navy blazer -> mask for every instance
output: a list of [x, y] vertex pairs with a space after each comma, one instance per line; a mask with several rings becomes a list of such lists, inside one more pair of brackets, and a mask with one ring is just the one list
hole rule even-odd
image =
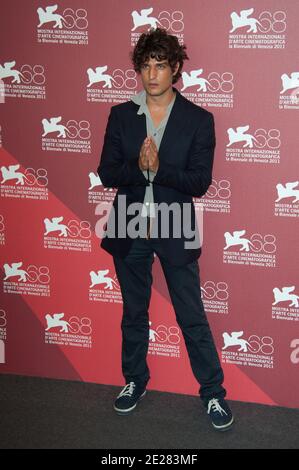
[[[192, 197], [200, 197], [205, 194], [212, 180], [212, 171], [216, 141], [215, 137], [214, 118], [212, 113], [186, 99], [176, 88], [172, 87], [177, 95], [169, 117], [159, 149], [159, 167], [153, 182], [154, 202], [159, 204], [163, 202], [169, 205], [175, 202], [182, 207], [182, 203], [189, 203], [191, 212], [191, 226], [189, 230], [198, 230]], [[137, 115], [139, 106], [132, 101], [128, 101], [111, 107], [105, 134], [100, 163], [97, 170], [103, 185], [108, 188], [118, 188], [113, 204], [117, 221], [119, 201], [119, 195], [126, 195], [126, 209], [130, 203], [136, 202], [143, 203], [146, 186], [150, 183], [140, 169], [138, 163], [139, 155], [142, 144], [147, 135], [145, 114]], [[197, 259], [201, 253], [201, 248], [186, 248], [185, 242], [194, 240], [194, 236], [190, 238], [183, 233], [183, 224], [180, 238], [176, 238], [172, 230], [171, 211], [170, 216], [169, 221], [170, 231], [169, 238], [162, 238], [160, 228], [158, 228], [158, 238], [163, 253], [168, 262], [174, 265], [183, 265]], [[101, 247], [114, 256], [125, 257], [129, 252], [133, 239], [128, 236], [110, 239], [107, 235], [102, 238]], [[161, 218], [158, 210], [157, 224], [161, 226]], [[127, 215], [127, 223], [137, 215]], [[104, 228], [107, 229], [107, 222]], [[110, 215], [108, 222], [109, 228]]]

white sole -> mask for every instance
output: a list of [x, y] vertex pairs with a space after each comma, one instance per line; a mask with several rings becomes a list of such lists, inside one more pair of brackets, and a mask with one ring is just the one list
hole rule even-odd
[[232, 425], [234, 421], [234, 417], [232, 417], [231, 421], [225, 425], [221, 426], [218, 426], [213, 423], [212, 422], [214, 429], [215, 429], [219, 431], [225, 431], [229, 429]]

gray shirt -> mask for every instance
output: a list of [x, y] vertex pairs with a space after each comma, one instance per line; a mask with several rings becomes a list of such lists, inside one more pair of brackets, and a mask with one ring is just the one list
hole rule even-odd
[[[143, 90], [132, 97], [132, 101], [140, 106], [137, 112], [139, 115], [143, 113], [146, 115], [146, 120], [147, 136], [152, 136], [156, 144], [158, 151], [160, 146], [160, 145], [170, 113], [176, 98], [176, 93], [173, 99], [167, 107], [166, 114], [162, 121], [160, 123], [156, 129], [146, 102], [146, 94], [145, 90]], [[150, 184], [146, 188], [142, 211], [141, 216], [146, 217], [146, 216], [155, 217], [155, 213], [153, 193], [152, 182], [156, 174], [154, 171], [149, 170], [149, 180]], [[147, 170], [144, 170], [143, 173], [147, 179]]]

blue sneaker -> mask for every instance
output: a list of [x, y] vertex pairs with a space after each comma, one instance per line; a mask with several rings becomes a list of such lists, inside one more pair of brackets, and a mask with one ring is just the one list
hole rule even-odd
[[234, 418], [230, 409], [226, 401], [222, 398], [214, 398], [209, 400], [206, 406], [207, 412], [211, 418], [212, 424], [215, 429], [219, 431], [225, 431], [231, 428], [234, 421]]
[[145, 387], [141, 387], [134, 382], [130, 382], [124, 387], [118, 396], [114, 404], [114, 410], [120, 415], [126, 415], [133, 411], [136, 407], [139, 400], [140, 400], [145, 396], [146, 392]]

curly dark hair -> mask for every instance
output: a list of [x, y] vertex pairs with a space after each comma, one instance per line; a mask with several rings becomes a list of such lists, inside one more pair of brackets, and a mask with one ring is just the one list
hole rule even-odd
[[168, 34], [166, 29], [157, 27], [156, 29], [152, 28], [146, 33], [142, 33], [133, 51], [130, 52], [130, 58], [137, 73], [141, 73], [141, 66], [150, 58], [154, 58], [158, 61], [167, 60], [173, 72], [175, 71], [175, 67], [178, 61], [179, 63], [179, 67], [177, 73], [173, 77], [172, 84], [176, 83], [181, 78], [181, 72], [185, 59], [190, 60], [185, 51], [187, 45], [180, 45], [176, 36]]

